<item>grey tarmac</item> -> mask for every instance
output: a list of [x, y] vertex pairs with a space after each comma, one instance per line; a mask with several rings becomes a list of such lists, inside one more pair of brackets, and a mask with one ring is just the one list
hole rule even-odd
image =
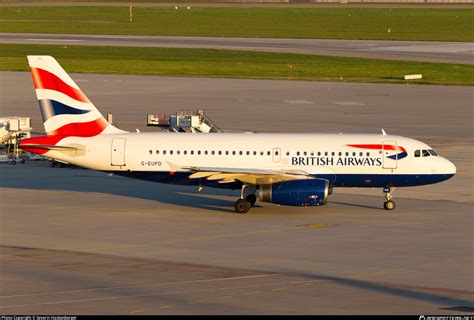
[[0, 33], [0, 43], [9, 44], [35, 44], [68, 45], [113, 46], [148, 47], [187, 48], [197, 48], [260, 51], [279, 52], [320, 55], [372, 58], [395, 60], [422, 61], [468, 64], [474, 64], [474, 43], [468, 42], [403, 41], [363, 40], [300, 39], [211, 37], [148, 36], [122, 35], [88, 35], [66, 34], [16, 33]]
[[[118, 126], [128, 130], [154, 130], [145, 126], [146, 114], [201, 108], [226, 131], [331, 132], [378, 132], [383, 127], [386, 131], [426, 141], [457, 165], [458, 173], [453, 179], [437, 185], [395, 190], [397, 209], [389, 213], [382, 209], [382, 190], [336, 189], [327, 206], [306, 208], [289, 207], [260, 203], [246, 215], [233, 214], [232, 205], [238, 195], [237, 191], [205, 189], [200, 193], [194, 188], [137, 181], [84, 169], [53, 168], [46, 162], [28, 162], [23, 165], [0, 164], [0, 314], [7, 314], [305, 314], [468, 314], [474, 310], [473, 191], [472, 87], [363, 84], [282, 81], [72, 74], [73, 78], [103, 113], [113, 113]], [[31, 116], [35, 130], [42, 131], [40, 116], [29, 73], [0, 72], [0, 115]]]

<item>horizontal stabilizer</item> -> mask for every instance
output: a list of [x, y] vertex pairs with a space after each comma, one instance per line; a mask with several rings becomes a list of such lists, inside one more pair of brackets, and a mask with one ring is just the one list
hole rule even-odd
[[42, 149], [53, 150], [57, 150], [61, 151], [66, 150], [71, 150], [75, 151], [80, 149], [82, 149], [77, 147], [71, 146], [60, 146], [41, 144], [30, 144], [26, 145], [23, 145], [23, 147]]

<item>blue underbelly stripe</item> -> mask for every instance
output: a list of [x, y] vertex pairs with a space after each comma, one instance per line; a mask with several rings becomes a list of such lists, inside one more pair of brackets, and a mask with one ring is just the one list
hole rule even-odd
[[[432, 184], [447, 180], [454, 176], [454, 174], [423, 174], [419, 175], [413, 174], [351, 174], [323, 175], [312, 175], [315, 177], [329, 180], [332, 186], [337, 187], [349, 187], [372, 188], [378, 187], [382, 188], [386, 186], [399, 187], [405, 187]], [[185, 185], [197, 185], [201, 184], [204, 186], [233, 189], [240, 188], [242, 182], [237, 182], [226, 184], [219, 184], [218, 181], [202, 179], [189, 179], [190, 172], [177, 172], [172, 175], [168, 172], [152, 171], [133, 171], [129, 173], [125, 171], [114, 171], [115, 174], [127, 177], [148, 181], [172, 184]]]

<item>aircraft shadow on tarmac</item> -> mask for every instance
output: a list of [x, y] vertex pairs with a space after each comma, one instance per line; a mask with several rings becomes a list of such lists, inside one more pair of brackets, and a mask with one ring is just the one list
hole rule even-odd
[[[28, 179], [1, 179], [0, 187], [24, 189], [51, 190], [62, 190], [78, 192], [89, 192], [109, 194], [155, 201], [168, 204], [206, 210], [230, 213], [235, 213], [233, 209], [234, 202], [239, 196], [241, 190], [232, 190], [209, 188], [204, 188], [203, 192], [198, 192], [196, 187], [171, 185], [167, 184], [156, 183], [115, 176], [108, 176], [104, 173], [95, 171], [91, 171], [78, 168], [74, 169], [68, 168], [53, 168], [45, 167], [37, 170], [50, 170], [52, 174], [45, 179], [39, 178], [39, 182]], [[342, 201], [332, 201], [330, 199], [329, 203], [359, 208], [382, 210], [377, 206], [373, 206]], [[289, 207], [280, 207], [274, 206], [272, 211], [277, 210], [284, 210]], [[319, 208], [311, 208], [314, 210], [325, 210], [327, 206]], [[55, 177], [54, 171], [58, 172], [60, 177]], [[231, 197], [229, 200], [216, 197]], [[16, 167], [21, 170], [21, 166]], [[67, 175], [63, 175], [66, 171]], [[257, 207], [261, 206], [257, 203]]]
[[[68, 168], [46, 168], [46, 170], [53, 170], [57, 171], [68, 170], [75, 170], [73, 175], [64, 176], [32, 181], [28, 179], [6, 179], [0, 182], [0, 187], [22, 189], [51, 190], [57, 190], [92, 193], [100, 193], [135, 198], [155, 201], [168, 204], [214, 211], [234, 213], [233, 206], [234, 202], [233, 198], [238, 198], [235, 191], [212, 189], [206, 189], [199, 193], [195, 187], [170, 185], [143, 181], [115, 176], [110, 177], [103, 173], [99, 172], [92, 172], [78, 168], [74, 169]], [[233, 195], [231, 200], [217, 199], [212, 195]]]
[[[468, 312], [474, 312], [474, 301], [467, 300], [434, 293], [426, 292], [429, 291], [437, 291], [441, 292], [448, 289], [440, 288], [425, 287], [413, 285], [401, 285], [386, 283], [374, 282], [341, 277], [337, 277], [313, 273], [304, 273], [298, 272], [298, 275], [316, 280], [328, 281], [332, 281], [340, 285], [378, 292], [380, 293], [434, 303], [441, 305], [446, 305], [450, 307], [446, 308], [439, 308], [448, 310]], [[472, 292], [452, 290], [452, 295], [459, 295], [460, 293], [472, 296]], [[283, 273], [290, 273], [292, 270], [277, 270]]]

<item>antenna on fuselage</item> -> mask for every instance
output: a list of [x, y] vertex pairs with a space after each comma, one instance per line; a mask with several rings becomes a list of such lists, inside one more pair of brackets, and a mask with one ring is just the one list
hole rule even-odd
[[382, 131], [382, 135], [387, 135], [387, 134], [383, 128], [380, 130]]

